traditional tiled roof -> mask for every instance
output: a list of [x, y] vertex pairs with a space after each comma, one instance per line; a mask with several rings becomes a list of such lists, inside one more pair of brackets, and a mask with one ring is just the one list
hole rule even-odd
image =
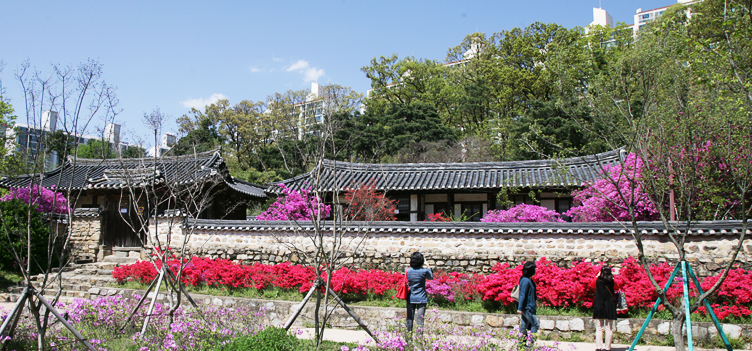
[[264, 187], [231, 178], [224, 161], [217, 150], [192, 155], [163, 157], [157, 159], [151, 158], [95, 160], [70, 157], [60, 168], [44, 173], [10, 178], [4, 178], [0, 180], [0, 187], [8, 188], [15, 187], [27, 187], [33, 183], [46, 187], [54, 186], [61, 190], [69, 191], [95, 189], [120, 189], [131, 186], [140, 187], [155, 183], [167, 182], [171, 184], [178, 183], [190, 183], [207, 181], [211, 178], [219, 178], [231, 188], [246, 195], [259, 198], [265, 198]]
[[[599, 154], [556, 160], [509, 161], [505, 162], [378, 164], [354, 163], [325, 160], [310, 172], [294, 178], [275, 183], [275, 185], [283, 184], [289, 188], [298, 189], [313, 186], [318, 176], [318, 189], [327, 192], [340, 191], [346, 188], [367, 183], [372, 179], [377, 190], [386, 191], [394, 191], [417, 190], [421, 191], [438, 190], [461, 190], [494, 189], [510, 187], [550, 188], [579, 186], [584, 182], [592, 181], [598, 178], [602, 166], [618, 164], [623, 148]], [[271, 193], [281, 193], [279, 186], [273, 186], [266, 190]]]
[[[586, 234], [613, 235], [630, 235], [632, 231], [631, 223], [617, 222], [573, 222], [557, 223], [549, 222], [499, 223], [477, 222], [414, 222], [392, 221], [378, 221], [376, 222], [353, 222], [348, 226], [344, 226], [346, 231], [352, 233], [370, 233], [374, 234], [383, 233], [406, 233], [430, 235], [439, 234], [463, 235], [480, 234]], [[312, 222], [223, 220], [195, 219], [187, 219], [187, 226], [197, 229], [210, 230], [216, 231], [220, 235], [225, 231], [259, 233], [314, 231]], [[689, 235], [704, 236], [716, 236], [739, 235], [743, 227], [741, 221], [702, 221], [691, 224]], [[638, 227], [643, 235], [666, 235], [667, 233], [662, 222], [658, 221], [638, 222]], [[322, 231], [332, 231], [333, 222], [323, 222]], [[680, 222], [675, 226], [679, 231], [684, 232], [686, 228], [686, 223]], [[752, 234], [752, 230], [747, 229], [747, 234]], [[337, 228], [343, 228], [341, 222]]]

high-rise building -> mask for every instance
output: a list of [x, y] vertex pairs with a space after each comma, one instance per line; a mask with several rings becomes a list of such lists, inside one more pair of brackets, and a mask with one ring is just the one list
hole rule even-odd
[[[29, 125], [27, 124], [17, 123], [12, 127], [5, 128], [4, 132], [5, 134], [7, 143], [6, 148], [10, 152], [26, 152], [29, 156], [31, 160], [36, 160], [40, 152], [44, 152], [45, 168], [50, 169], [58, 166], [60, 161], [56, 151], [52, 150], [46, 150], [46, 145], [44, 138], [57, 130], [58, 113], [53, 111], [44, 111], [38, 124]], [[105, 126], [103, 137], [94, 136], [82, 134], [72, 134], [71, 137], [73, 142], [78, 145], [85, 144], [91, 140], [103, 140], [107, 141], [112, 145], [118, 147], [121, 152], [130, 147], [138, 145], [122, 142], [120, 139], [120, 124], [110, 123]]]

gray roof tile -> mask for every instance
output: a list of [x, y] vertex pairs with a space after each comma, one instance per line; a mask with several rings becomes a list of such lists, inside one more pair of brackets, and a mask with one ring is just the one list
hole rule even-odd
[[[623, 148], [595, 155], [557, 160], [545, 160], [465, 163], [427, 163], [381, 164], [355, 163], [326, 160], [309, 173], [276, 183], [283, 184], [294, 190], [314, 185], [312, 176], [321, 172], [320, 190], [328, 192], [341, 191], [349, 187], [367, 183], [370, 179], [374, 179], [377, 190], [416, 190], [421, 191], [455, 189], [496, 189], [504, 187], [528, 187], [537, 188], [579, 186], [583, 183], [597, 179], [601, 166], [618, 164]], [[273, 186], [266, 190], [271, 193], [281, 193], [279, 186]]]

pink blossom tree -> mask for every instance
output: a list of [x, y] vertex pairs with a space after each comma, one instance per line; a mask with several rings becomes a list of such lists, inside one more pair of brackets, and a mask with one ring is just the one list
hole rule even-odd
[[283, 196], [279, 197], [266, 211], [257, 216], [257, 220], [277, 220], [282, 221], [286, 220], [299, 221], [311, 221], [312, 217], [323, 219], [329, 217], [331, 206], [320, 203], [319, 199], [311, 194], [311, 188], [303, 189], [299, 192], [288, 188], [283, 184], [279, 184], [282, 189]]
[[629, 210], [633, 211], [636, 220], [658, 220], [658, 212], [654, 204], [643, 189], [642, 178], [643, 161], [632, 152], [626, 158], [623, 163], [612, 166], [604, 166], [601, 171], [603, 177], [590, 184], [585, 184], [583, 189], [573, 192], [574, 202], [579, 205], [570, 209], [566, 214], [572, 217], [574, 221], [583, 222], [597, 222], [628, 221], [632, 220], [632, 214]]
[[34, 185], [29, 188], [11, 188], [8, 194], [0, 198], [0, 201], [9, 201], [15, 199], [20, 200], [36, 209], [38, 212], [63, 214], [69, 211], [68, 201], [63, 194], [55, 191], [55, 185], [51, 186], [50, 189], [40, 186]]

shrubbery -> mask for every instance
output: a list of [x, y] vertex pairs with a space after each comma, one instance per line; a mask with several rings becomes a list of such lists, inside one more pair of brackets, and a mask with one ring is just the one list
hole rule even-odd
[[[315, 275], [310, 267], [285, 263], [270, 265], [259, 264], [243, 265], [227, 260], [195, 257], [187, 261], [182, 278], [193, 287], [203, 285], [230, 289], [247, 288], [266, 289], [271, 287], [290, 290], [295, 289], [302, 293], [308, 291], [312, 285]], [[435, 302], [452, 303], [477, 300], [492, 302], [513, 307], [516, 302], [510, 296], [512, 288], [517, 284], [521, 275], [521, 265], [513, 266], [507, 263], [495, 265], [489, 275], [436, 271], [434, 280], [427, 282], [426, 290]], [[569, 268], [563, 268], [544, 258], [537, 261], [538, 268], [534, 280], [538, 286], [538, 305], [556, 307], [592, 307], [593, 292], [587, 284], [597, 275], [600, 265], [582, 261], [572, 263]], [[378, 270], [354, 270], [342, 268], [334, 272], [332, 279], [332, 289], [352, 298], [364, 297], [370, 294], [388, 299], [404, 278], [403, 272], [389, 272]], [[748, 316], [752, 313], [752, 272], [737, 268], [732, 270], [713, 301], [715, 311], [721, 319], [731, 315], [739, 317]], [[637, 260], [630, 257], [622, 263], [616, 279], [627, 297], [630, 307], [650, 308], [658, 297]], [[112, 274], [120, 283], [131, 280], [148, 283], [158, 274], [152, 263], [139, 262], [134, 264], [116, 267]], [[651, 273], [662, 286], [666, 283], [673, 269], [667, 262], [650, 266]], [[673, 301], [682, 297], [681, 280], [675, 280], [666, 294]], [[707, 277], [701, 283], [704, 290], [708, 289], [719, 277]], [[180, 261], [174, 258], [167, 263], [176, 268]], [[691, 283], [690, 295], [697, 296], [697, 291]]]
[[300, 342], [295, 336], [288, 334], [285, 329], [277, 327], [268, 327], [253, 335], [242, 336], [233, 340], [222, 346], [221, 351], [297, 351], [300, 347]]
[[13, 254], [14, 249], [18, 256], [28, 260], [28, 252], [27, 229], [31, 236], [31, 273], [35, 274], [48, 267], [48, 263], [53, 264], [57, 262], [56, 255], [52, 255], [52, 262], [48, 262], [48, 250], [49, 228], [43, 221], [42, 214], [34, 210], [29, 211], [29, 206], [17, 198], [8, 200], [0, 201], [0, 208], [3, 218], [0, 227], [0, 269], [17, 271], [20, 265], [26, 264], [26, 262], [18, 262]]

